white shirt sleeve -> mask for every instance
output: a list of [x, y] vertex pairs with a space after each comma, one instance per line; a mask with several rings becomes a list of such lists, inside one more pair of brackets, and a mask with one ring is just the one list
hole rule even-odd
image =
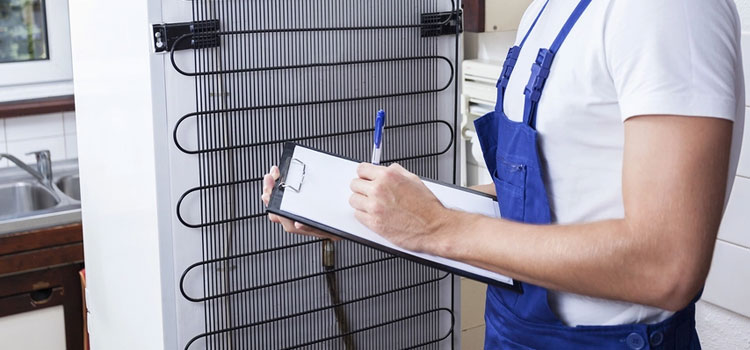
[[712, 117], [735, 120], [737, 98], [735, 90], [737, 79], [744, 79], [739, 72], [739, 21], [734, 10], [734, 2], [730, 0], [612, 0], [605, 30], [604, 43], [607, 62], [617, 93], [623, 121], [633, 116], [646, 115], [674, 115]]

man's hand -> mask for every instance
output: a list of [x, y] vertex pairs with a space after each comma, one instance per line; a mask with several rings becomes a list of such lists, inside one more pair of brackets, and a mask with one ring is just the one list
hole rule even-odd
[[396, 164], [386, 167], [363, 163], [357, 169], [358, 178], [354, 179], [350, 186], [353, 193], [349, 201], [351, 206], [356, 210], [355, 215], [359, 221], [374, 231], [400, 247], [411, 250], [425, 252], [431, 242], [435, 242], [433, 235], [437, 232], [435, 228], [443, 223], [447, 210], [426, 186], [419, 177]]
[[[273, 214], [268, 215], [270, 221], [281, 224], [285, 231], [296, 234], [298, 234], [333, 240], [338, 240], [340, 239], [323, 231], [322, 231], [309, 227], [305, 225]], [[269, 206], [270, 199], [275, 183], [280, 178], [280, 172], [278, 166], [273, 166], [267, 175], [266, 173], [263, 180], [263, 190], [262, 199], [265, 205]]]
[[494, 184], [482, 184], [484, 185], [479, 185], [471, 186], [470, 189], [487, 194], [494, 196], [496, 196], [496, 189]]

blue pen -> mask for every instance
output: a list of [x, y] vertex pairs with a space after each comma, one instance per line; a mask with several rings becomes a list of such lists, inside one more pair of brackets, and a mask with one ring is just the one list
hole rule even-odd
[[382, 145], [383, 133], [385, 122], [386, 114], [384, 110], [378, 110], [377, 117], [375, 122], [374, 139], [374, 148], [372, 158], [372, 164], [380, 165], [381, 156], [382, 152]]

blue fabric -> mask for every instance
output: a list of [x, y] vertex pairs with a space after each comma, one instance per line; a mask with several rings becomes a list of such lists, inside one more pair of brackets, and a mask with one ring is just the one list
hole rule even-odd
[[533, 22], [519, 45], [511, 48], [506, 58], [500, 78], [497, 84], [497, 99], [496, 106], [501, 106], [503, 105], [505, 90], [509, 81], [512, 72], [521, 50], [533, 29], [537, 23], [549, 2], [549, 0], [547, 0], [539, 13]]
[[[543, 170], [538, 148], [538, 135], [535, 129], [536, 110], [556, 54], [570, 31], [592, 0], [581, 0], [550, 48], [540, 50], [525, 92], [526, 97], [523, 122], [511, 121], [504, 112], [503, 105], [505, 90], [526, 39], [546, 7], [546, 2], [521, 44], [510, 49], [498, 84], [498, 98], [495, 110], [476, 121], [475, 125], [486, 163], [494, 182], [503, 219], [532, 224], [547, 224], [551, 223], [549, 203], [543, 179]], [[554, 349], [566, 350], [623, 349], [646, 349], [663, 350], [700, 349], [694, 323], [694, 303], [665, 321], [654, 325], [590, 326], [568, 327], [561, 322], [549, 307], [546, 289], [531, 284], [523, 283], [523, 294], [492, 286], [487, 290], [485, 349], [512, 349], [531, 350]]]

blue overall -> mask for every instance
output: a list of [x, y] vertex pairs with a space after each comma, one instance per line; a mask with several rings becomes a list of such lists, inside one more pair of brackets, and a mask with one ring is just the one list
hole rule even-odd
[[[532, 224], [550, 224], [550, 208], [543, 178], [543, 170], [538, 149], [537, 133], [535, 129], [536, 111], [555, 56], [570, 31], [592, 0], [581, 0], [567, 21], [549, 49], [540, 49], [528, 84], [525, 90], [525, 105], [522, 123], [511, 121], [504, 112], [503, 104], [505, 91], [522, 47], [545, 8], [545, 4], [520, 45], [512, 47], [507, 56], [498, 85], [497, 103], [494, 111], [477, 120], [475, 124], [486, 163], [494, 182], [502, 215], [505, 219]], [[562, 350], [645, 349], [701, 349], [695, 330], [694, 303], [663, 322], [649, 325], [635, 324], [616, 326], [586, 326], [570, 327], [563, 324], [551, 310], [548, 303], [548, 292], [545, 288], [523, 283], [523, 294], [490, 285], [487, 292], [485, 349], [539, 350], [548, 349]]]

